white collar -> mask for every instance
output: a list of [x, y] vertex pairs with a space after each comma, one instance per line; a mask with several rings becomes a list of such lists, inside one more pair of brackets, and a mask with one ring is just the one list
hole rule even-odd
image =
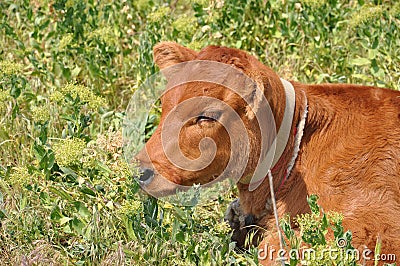
[[[293, 85], [288, 81], [281, 78], [281, 81], [284, 87], [285, 95], [285, 106], [284, 115], [278, 132], [271, 146], [262, 162], [261, 162], [249, 183], [249, 191], [255, 190], [262, 182], [267, 175], [268, 171], [265, 171], [266, 166], [272, 159], [272, 163], [268, 170], [274, 167], [279, 160], [286, 148], [291, 132], [296, 102], [295, 99], [295, 91]], [[303, 133], [308, 110], [307, 105], [307, 98], [305, 98], [305, 109], [300, 122], [299, 122], [296, 134], [295, 145], [292, 158], [288, 165], [287, 175], [289, 175], [297, 157]]]
[[[268, 151], [273, 153], [274, 155], [271, 167], [272, 168], [274, 167], [282, 155], [287, 145], [288, 140], [291, 133], [293, 119], [295, 108], [295, 91], [293, 86], [290, 82], [286, 80], [281, 78], [281, 81], [284, 87], [286, 101], [285, 106], [284, 115], [278, 132], [274, 140], [275, 143], [272, 144], [272, 147], [276, 146], [275, 150], [271, 149]], [[267, 156], [268, 158], [268, 153]]]

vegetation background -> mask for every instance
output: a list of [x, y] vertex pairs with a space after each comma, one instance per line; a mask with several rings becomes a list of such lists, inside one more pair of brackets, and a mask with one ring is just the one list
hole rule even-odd
[[[285, 78], [308, 83], [336, 82], [365, 84], [396, 89], [400, 89], [400, 5], [399, 1], [277, 0], [266, 1], [202, 0], [138, 1], [76, 0], [0, 0], [0, 265], [257, 265], [257, 250], [236, 251], [230, 240], [229, 228], [221, 219], [228, 203], [235, 197], [235, 190], [201, 207], [179, 207], [159, 202], [142, 194], [123, 158], [121, 128], [125, 108], [132, 94], [145, 79], [157, 71], [152, 61], [152, 47], [161, 40], [173, 40], [197, 50], [210, 44], [226, 45], [249, 51]], [[305, 226], [304, 235], [310, 235], [306, 228], [316, 226], [322, 235], [326, 234], [325, 215], [317, 211], [313, 217], [298, 218], [299, 224]], [[155, 113], [148, 122], [149, 133], [157, 123], [157, 117]], [[328, 261], [314, 261], [309, 265], [338, 265]], [[331, 222], [340, 227], [340, 216], [331, 217]], [[325, 240], [319, 243], [314, 237], [313, 244], [324, 245]], [[290, 238], [290, 229], [286, 225], [285, 230]]]

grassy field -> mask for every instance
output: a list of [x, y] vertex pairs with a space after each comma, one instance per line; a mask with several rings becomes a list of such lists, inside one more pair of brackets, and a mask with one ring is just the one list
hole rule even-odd
[[[157, 72], [152, 62], [152, 47], [161, 40], [173, 40], [197, 50], [210, 44], [226, 45], [249, 51], [285, 78], [308, 83], [338, 82], [363, 84], [400, 89], [400, 3], [396, 1], [276, 0], [267, 1], [199, 0], [143, 1], [13, 0], [0, 0], [0, 265], [153, 265], [257, 265], [257, 250], [236, 251], [230, 240], [229, 229], [222, 219], [226, 206], [235, 196], [235, 190], [201, 207], [185, 207], [173, 206], [146, 196], [140, 190], [123, 158], [121, 129], [125, 109], [132, 94], [148, 77]], [[308, 227], [317, 226], [322, 216], [318, 211], [309, 217], [298, 218], [305, 236]], [[314, 261], [309, 265], [335, 265], [329, 261]], [[340, 218], [331, 216], [331, 222], [340, 228]]]

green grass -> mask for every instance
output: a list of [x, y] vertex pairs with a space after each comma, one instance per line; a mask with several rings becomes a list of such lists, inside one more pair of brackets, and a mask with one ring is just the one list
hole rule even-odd
[[225, 224], [221, 220], [226, 206], [235, 196], [235, 190], [201, 207], [175, 207], [149, 198], [141, 193], [123, 159], [121, 129], [125, 108], [131, 96], [145, 79], [158, 71], [152, 63], [152, 47], [161, 40], [173, 40], [197, 50], [212, 43], [248, 50], [283, 77], [307, 83], [338, 82], [365, 84], [400, 89], [400, 4], [389, 1], [336, 1], [332, 0], [274, 1], [152, 1], [92, 1], [83, 2], [75, 0], [2, 0], [0, 6], [0, 265], [26, 263], [30, 265], [66, 264], [89, 265], [93, 264], [116, 265], [255, 265], [257, 261], [257, 250], [253, 248], [245, 252], [235, 251]]

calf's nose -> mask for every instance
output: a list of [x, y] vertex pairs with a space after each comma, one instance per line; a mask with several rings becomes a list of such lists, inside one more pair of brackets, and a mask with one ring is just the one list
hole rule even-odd
[[140, 168], [139, 174], [138, 175], [138, 179], [140, 184], [146, 185], [150, 183], [154, 176], [154, 171], [152, 169], [148, 168]]

